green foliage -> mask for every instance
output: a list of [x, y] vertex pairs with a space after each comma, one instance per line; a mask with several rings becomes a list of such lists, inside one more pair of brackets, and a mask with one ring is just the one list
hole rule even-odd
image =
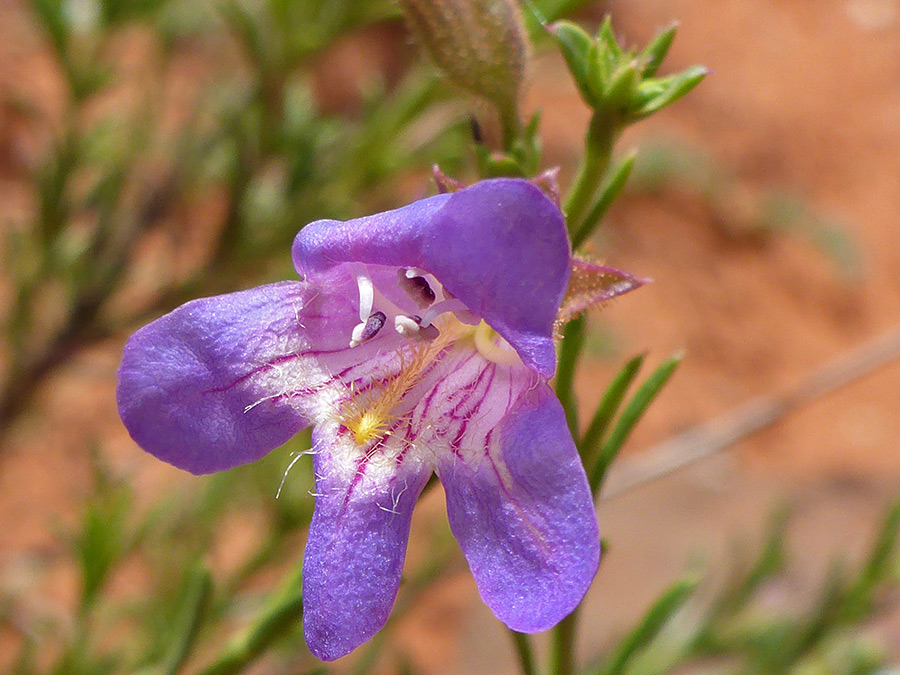
[[579, 452], [586, 465], [590, 464], [589, 460], [595, 452], [620, 406], [629, 388], [636, 377], [643, 363], [645, 355], [640, 355], [630, 360], [618, 373], [608, 387], [603, 396], [588, 427], [579, 443]]
[[595, 203], [586, 215], [584, 220], [578, 230], [573, 232], [572, 237], [573, 247], [577, 247], [585, 243], [596, 227], [603, 219], [611, 205], [622, 192], [635, 165], [636, 153], [632, 152], [627, 154], [612, 166], [600, 186]]
[[212, 575], [205, 565], [199, 563], [187, 570], [185, 579], [178, 594], [179, 599], [175, 604], [175, 611], [168, 629], [160, 637], [164, 646], [157, 666], [148, 667], [140, 671], [142, 675], [174, 675], [180, 672], [194, 645], [210, 604], [212, 591]]
[[605, 432], [611, 422], [613, 414], [621, 402], [628, 385], [632, 382], [642, 362], [642, 356], [629, 362], [614, 380], [601, 401], [587, 431], [579, 444], [579, 450], [584, 460], [593, 494], [598, 495], [607, 472], [633, 429], [676, 370], [684, 355], [678, 352], [667, 359], [643, 382], [617, 419], [609, 434], [605, 437]]
[[220, 655], [210, 666], [201, 671], [203, 675], [228, 675], [241, 672], [258, 658], [274, 642], [283, 637], [288, 630], [298, 625], [299, 620], [302, 616], [302, 582], [301, 569], [298, 565], [292, 574], [288, 576], [281, 590], [275, 593], [263, 608], [255, 622], [225, 646]]
[[115, 565], [127, 552], [133, 542], [129, 530], [132, 505], [132, 496], [128, 485], [112, 478], [99, 455], [99, 450], [93, 451], [96, 493], [83, 510], [80, 531], [72, 541], [74, 552], [80, 564], [82, 583], [80, 610], [83, 614], [92, 608]]
[[758, 601], [769, 585], [776, 584], [788, 565], [785, 540], [789, 514], [786, 508], [776, 511], [755, 559], [735, 567], [725, 585], [714, 589], [712, 600], [705, 600], [695, 594], [699, 579], [692, 573], [665, 590], [634, 628], [615, 645], [601, 663], [585, 671], [594, 674], [658, 675], [682, 672], [721, 672], [765, 675], [821, 673], [877, 673], [884, 665], [884, 654], [853, 629], [879, 614], [878, 598], [897, 590], [896, 552], [900, 506], [891, 505], [863, 563], [855, 573], [848, 574], [842, 565], [833, 565], [817, 597], [807, 609], [761, 611]]
[[630, 634], [619, 643], [608, 661], [608, 665], [597, 671], [602, 675], [621, 675], [626, 669], [633, 656], [646, 647], [655, 639], [666, 624], [688, 600], [698, 584], [698, 580], [692, 576], [677, 581], [658, 598]]
[[574, 386], [574, 379], [576, 368], [582, 352], [585, 336], [586, 320], [583, 314], [569, 322], [565, 328], [558, 362], [555, 387], [557, 396], [562, 404], [565, 411], [569, 428], [574, 438], [577, 438], [578, 430], [578, 419]]

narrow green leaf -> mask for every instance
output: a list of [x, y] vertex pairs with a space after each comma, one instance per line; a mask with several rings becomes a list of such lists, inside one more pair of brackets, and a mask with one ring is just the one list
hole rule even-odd
[[793, 663], [816, 646], [826, 637], [830, 626], [834, 625], [842, 606], [846, 591], [846, 572], [842, 561], [836, 560], [831, 566], [814, 607], [808, 617], [799, 628], [791, 633], [789, 645], [773, 654], [775, 661], [765, 672], [787, 672], [787, 666]]
[[870, 581], [881, 579], [887, 574], [890, 568], [900, 529], [900, 502], [892, 505], [887, 513], [881, 530], [876, 540], [863, 572], [863, 578]]
[[98, 493], [84, 509], [81, 528], [73, 543], [80, 565], [82, 580], [81, 603], [81, 611], [86, 612], [94, 605], [102, 588], [111, 572], [127, 551], [129, 542], [127, 531], [132, 511], [132, 494], [125, 484], [99, 484]]
[[787, 507], [781, 507], [773, 514], [765, 536], [764, 543], [757, 558], [747, 571], [718, 599], [710, 613], [712, 617], [734, 615], [743, 610], [763, 583], [783, 567], [786, 555], [785, 548], [785, 538], [790, 512]]
[[642, 365], [646, 355], [642, 354], [631, 359], [617, 374], [606, 390], [584, 435], [578, 445], [579, 452], [586, 466], [592, 464], [597, 446], [605, 434], [609, 424], [618, 410], [625, 395], [638, 373]]
[[647, 46], [639, 56], [639, 60], [643, 65], [641, 73], [644, 78], [650, 78], [654, 77], [670, 48], [676, 34], [678, 26], [678, 22], [673, 22], [666, 28], [661, 31]]
[[[35, 638], [26, 633], [22, 640], [22, 644], [18, 656], [8, 675], [34, 675], [39, 672], [37, 664], [36, 656], [38, 652], [38, 646]], [[48, 648], [45, 642], [43, 649]]]
[[188, 574], [181, 599], [170, 631], [169, 646], [163, 659], [159, 672], [163, 675], [175, 675], [179, 672], [189, 656], [195, 644], [198, 633], [206, 614], [212, 594], [212, 576], [207, 567], [200, 562]]
[[538, 670], [531, 641], [530, 635], [511, 630], [509, 632], [512, 638], [518, 661], [521, 675], [538, 675]]
[[66, 58], [70, 35], [69, 26], [64, 13], [62, 0], [31, 0], [31, 7], [39, 22], [50, 38], [57, 53], [58, 58]]
[[606, 178], [600, 189], [598, 200], [588, 213], [578, 230], [572, 237], [572, 245], [575, 250], [588, 239], [605, 216], [614, 201], [618, 198], [627, 182], [635, 165], [636, 157], [636, 152], [632, 151], [616, 163]]
[[858, 621], [864, 619], [873, 602], [872, 596], [876, 586], [890, 574], [900, 529], [900, 501], [891, 506], [886, 515], [882, 526], [873, 544], [866, 562], [857, 578], [847, 591], [841, 611], [843, 621]]
[[679, 352], [665, 360], [641, 386], [625, 408], [599, 454], [596, 464], [590, 468], [590, 484], [594, 495], [598, 493], [609, 466], [618, 454], [631, 432], [645, 412], [648, 407], [656, 397], [673, 374], [683, 358], [683, 354]]
[[677, 581], [654, 603], [637, 626], [619, 645], [608, 666], [600, 671], [604, 675], [619, 675], [624, 672], [631, 658], [640, 650], [649, 644], [659, 633], [675, 612], [679, 610], [689, 598], [697, 586], [698, 580], [692, 577], [688, 577]]
[[302, 597], [302, 566], [298, 566], [295, 571], [287, 580], [281, 591], [267, 604], [253, 624], [227, 645], [217, 660], [202, 671], [200, 675], [230, 675], [243, 671], [266, 651], [270, 645], [288, 633], [302, 617], [303, 608]]
[[657, 95], [653, 97], [646, 103], [635, 110], [633, 114], [638, 119], [644, 118], [677, 101], [688, 93], [694, 88], [709, 74], [709, 70], [702, 66], [694, 66], [667, 80], [667, 86]]

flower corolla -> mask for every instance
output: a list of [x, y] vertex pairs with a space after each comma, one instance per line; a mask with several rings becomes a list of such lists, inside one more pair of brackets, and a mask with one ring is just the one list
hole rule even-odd
[[316, 497], [303, 566], [304, 628], [309, 650], [326, 661], [343, 656], [373, 636], [385, 624], [399, 586], [413, 506], [433, 472], [444, 486], [450, 527], [461, 547], [485, 603], [513, 631], [536, 632], [550, 628], [578, 606], [596, 571], [600, 552], [598, 529], [588, 483], [561, 406], [548, 383], [556, 368], [554, 330], [573, 262], [563, 217], [557, 206], [534, 185], [519, 179], [496, 179], [418, 201], [402, 208], [344, 222], [319, 220], [303, 228], [294, 240], [293, 261], [301, 279], [190, 302], [137, 331], [125, 346], [117, 393], [120, 414], [134, 441], [156, 457], [195, 474], [219, 471], [255, 460], [311, 425]]

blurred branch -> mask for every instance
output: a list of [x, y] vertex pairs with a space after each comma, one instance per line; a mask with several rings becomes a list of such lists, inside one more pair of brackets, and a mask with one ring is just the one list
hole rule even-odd
[[140, 239], [140, 235], [149, 228], [174, 200], [175, 192], [172, 188], [176, 180], [172, 177], [150, 191], [133, 224], [113, 249], [96, 252], [105, 258], [105, 274], [95, 283], [88, 283], [77, 288], [62, 325], [38, 354], [25, 357], [20, 361], [14, 360], [12, 372], [0, 386], [0, 433], [6, 430], [10, 422], [29, 404], [36, 388], [46, 376], [68, 360], [80, 348], [108, 337], [114, 332], [114, 327], [101, 321], [99, 317], [117, 282], [127, 269], [127, 265]]

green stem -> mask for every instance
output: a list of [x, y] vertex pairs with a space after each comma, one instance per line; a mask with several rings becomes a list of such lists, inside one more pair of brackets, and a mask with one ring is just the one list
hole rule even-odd
[[562, 620], [553, 630], [551, 653], [550, 675], [572, 675], [575, 671], [575, 660], [574, 647], [579, 607]]
[[586, 139], [585, 154], [575, 178], [573, 188], [565, 199], [564, 206], [570, 233], [579, 232], [581, 223], [592, 204], [592, 200], [607, 171], [612, 155], [613, 147], [621, 131], [621, 126], [608, 118], [595, 112], [589, 126]]
[[504, 150], [508, 152], [512, 150], [516, 142], [522, 134], [522, 127], [517, 108], [514, 103], [506, 106], [498, 106], [498, 110], [502, 129], [503, 145]]
[[578, 438], [578, 420], [577, 403], [574, 390], [574, 379], [577, 363], [581, 354], [585, 337], [585, 321], [584, 316], [579, 316], [568, 323], [565, 327], [559, 355], [555, 386], [557, 396], [563, 407], [570, 432], [574, 438]]
[[537, 669], [533, 651], [528, 635], [516, 631], [510, 630], [510, 634], [512, 638], [518, 659], [520, 668], [522, 675], [537, 675]]

